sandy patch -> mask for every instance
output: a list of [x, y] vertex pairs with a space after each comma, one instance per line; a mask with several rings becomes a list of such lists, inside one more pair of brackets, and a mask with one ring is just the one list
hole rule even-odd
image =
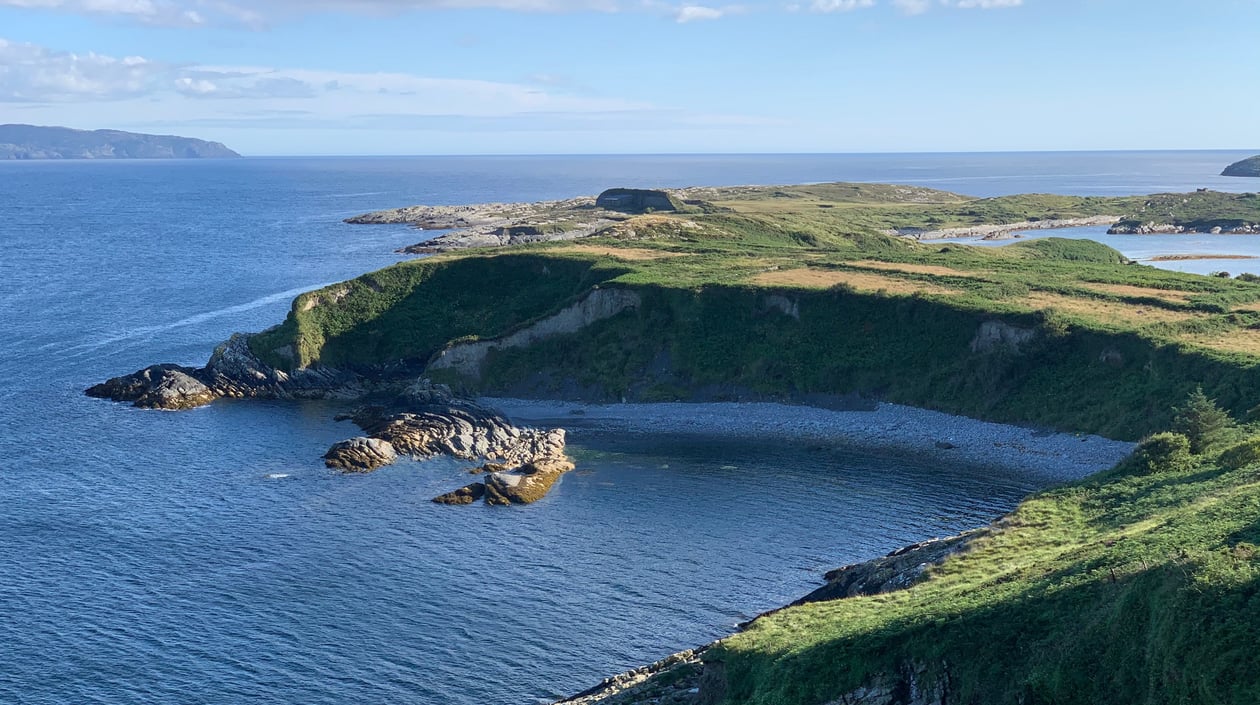
[[1096, 299], [1080, 298], [1044, 292], [1035, 292], [1019, 300], [1035, 309], [1043, 309], [1052, 308], [1105, 322], [1122, 322], [1132, 324], [1138, 324], [1164, 322], [1181, 322], [1202, 316], [1192, 312], [1170, 310], [1158, 307], [1107, 301]]
[[685, 256], [686, 253], [671, 252], [644, 248], [624, 248], [611, 246], [589, 245], [570, 245], [558, 250], [565, 252], [576, 252], [601, 256], [608, 256], [629, 261], [641, 261], [661, 259], [681, 256]]
[[841, 284], [846, 284], [859, 291], [872, 292], [883, 290], [890, 293], [903, 294], [923, 293], [942, 294], [958, 293], [958, 290], [930, 283], [871, 273], [837, 270], [824, 270], [805, 268], [798, 268], [763, 273], [753, 279], [754, 283], [773, 286], [800, 286], [814, 288], [827, 288]]

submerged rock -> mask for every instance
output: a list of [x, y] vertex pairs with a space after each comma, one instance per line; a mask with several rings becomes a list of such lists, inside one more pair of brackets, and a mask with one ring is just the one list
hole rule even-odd
[[486, 492], [486, 485], [480, 482], [476, 482], [448, 493], [432, 498], [434, 503], [453, 505], [461, 505], [470, 504], [483, 497]]

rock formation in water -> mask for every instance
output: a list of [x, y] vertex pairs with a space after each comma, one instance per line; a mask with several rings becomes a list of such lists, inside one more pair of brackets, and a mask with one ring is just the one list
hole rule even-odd
[[[565, 430], [518, 428], [497, 412], [452, 394], [449, 388], [420, 379], [382, 405], [365, 406], [345, 417], [355, 422], [365, 434], [333, 445], [324, 455], [326, 466], [346, 472], [368, 472], [396, 461], [399, 456], [425, 458], [443, 455], [485, 463], [486, 479], [439, 501], [464, 504], [483, 497], [489, 504], [525, 504], [543, 498], [562, 474], [574, 468], [564, 453]], [[325, 368], [281, 372], [261, 362], [249, 349], [247, 336], [237, 334], [217, 349], [203, 369], [169, 364], [156, 365], [88, 388], [87, 395], [127, 402], [142, 408], [180, 410], [205, 405], [221, 397], [290, 398], [359, 398], [373, 391], [382, 395], [389, 386], [388, 380], [373, 385], [356, 374]]]
[[1223, 176], [1242, 177], [1260, 177], [1260, 155], [1257, 155], [1234, 163], [1225, 168], [1221, 175]]
[[220, 143], [185, 137], [135, 133], [113, 130], [79, 130], [62, 127], [51, 127], [17, 124], [0, 125], [0, 159], [20, 160], [67, 159], [178, 159], [201, 158], [239, 158], [239, 154]]

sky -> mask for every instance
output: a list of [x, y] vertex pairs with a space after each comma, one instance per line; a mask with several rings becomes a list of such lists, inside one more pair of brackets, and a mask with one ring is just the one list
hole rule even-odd
[[0, 0], [0, 121], [187, 135], [223, 142], [247, 155], [327, 155], [834, 152], [912, 152], [1131, 149], [1260, 149], [1260, 0]]

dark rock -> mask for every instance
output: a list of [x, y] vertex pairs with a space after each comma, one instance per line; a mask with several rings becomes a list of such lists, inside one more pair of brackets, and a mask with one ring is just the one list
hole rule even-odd
[[333, 445], [324, 456], [326, 466], [348, 472], [368, 472], [392, 463], [397, 459], [397, 453], [392, 445], [387, 441], [376, 438], [356, 437]]
[[88, 396], [111, 399], [115, 401], [131, 401], [136, 407], [174, 410], [192, 408], [209, 403], [219, 396], [198, 378], [198, 369], [169, 364], [151, 366], [132, 374], [114, 378], [85, 390]]
[[463, 505], [470, 504], [483, 497], [486, 492], [486, 485], [480, 482], [476, 482], [461, 488], [434, 498], [431, 500], [435, 503], [451, 505]]

